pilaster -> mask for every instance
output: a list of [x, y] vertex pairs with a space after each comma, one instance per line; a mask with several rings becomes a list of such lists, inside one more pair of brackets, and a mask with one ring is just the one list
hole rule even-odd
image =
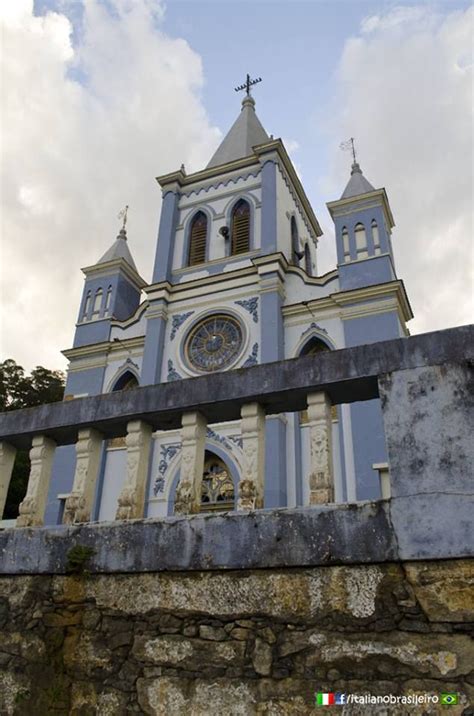
[[202, 476], [203, 476], [205, 447], [207, 424], [206, 419], [198, 412], [183, 413], [182, 422], [182, 443], [180, 479], [176, 490], [175, 505], [175, 514], [182, 514], [195, 513], [200, 512]]
[[91, 521], [91, 513], [96, 484], [100, 467], [100, 461], [102, 441], [102, 435], [94, 429], [90, 428], [79, 431], [76, 447], [76, 463], [73, 487], [71, 493], [66, 500], [63, 521], [66, 525]]
[[33, 438], [30, 454], [31, 467], [26, 495], [19, 508], [19, 515], [15, 526], [20, 527], [38, 526], [43, 524], [53, 459], [56, 446], [54, 441], [44, 436], [40, 435]]
[[127, 458], [127, 466], [126, 481], [118, 500], [118, 507], [116, 515], [117, 520], [135, 519], [144, 517], [145, 494], [150, 456], [150, 450], [152, 427], [143, 421], [137, 420], [128, 423], [126, 440]]

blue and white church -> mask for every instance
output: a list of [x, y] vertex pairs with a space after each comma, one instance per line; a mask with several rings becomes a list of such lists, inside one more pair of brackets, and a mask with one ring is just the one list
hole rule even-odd
[[[65, 400], [162, 383], [359, 345], [408, 335], [406, 324], [413, 317], [403, 283], [396, 275], [392, 245], [393, 216], [385, 189], [372, 186], [354, 159], [349, 180], [340, 198], [326, 204], [336, 227], [337, 267], [322, 276], [318, 272], [318, 243], [323, 233], [282, 141], [269, 136], [256, 115], [255, 102], [248, 89], [238, 117], [205, 168], [189, 175], [183, 167], [157, 179], [162, 191], [162, 207], [151, 283], [142, 277], [134, 261], [124, 226], [111, 246], [96, 263], [83, 269], [85, 281], [72, 348], [64, 351], [69, 363]], [[146, 517], [174, 515], [183, 460], [183, 430], [149, 432], [101, 442], [97, 455], [97, 478], [83, 520], [113, 520], [120, 517], [132, 441], [149, 449], [142, 500]], [[334, 477], [333, 501], [340, 502], [380, 498], [383, 472], [388, 470], [380, 403], [376, 400], [331, 408], [331, 446]], [[308, 477], [310, 456], [309, 418], [307, 412], [263, 416], [265, 469], [262, 508], [306, 506], [315, 500]], [[235, 509], [244, 462], [241, 420], [205, 426], [205, 445], [200, 506], [202, 511]], [[71, 521], [70, 502], [81, 449], [92, 450], [89, 444], [56, 449], [44, 521], [48, 525]]]

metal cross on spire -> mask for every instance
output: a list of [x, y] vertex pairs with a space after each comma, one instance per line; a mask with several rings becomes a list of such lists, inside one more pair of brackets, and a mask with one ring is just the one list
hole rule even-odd
[[236, 92], [240, 91], [245, 89], [246, 91], [247, 96], [250, 96], [250, 87], [262, 81], [262, 79], [261, 78], [251, 79], [249, 74], [247, 73], [246, 79], [245, 83], [239, 86], [234, 88]]
[[345, 141], [340, 144], [340, 149], [344, 151], [352, 150], [353, 160], [353, 164], [357, 164], [354, 140], [353, 136], [349, 140]]
[[126, 205], [125, 208], [120, 211], [118, 215], [118, 219], [121, 220], [123, 219], [123, 223], [122, 230], [125, 231], [125, 229], [127, 221], [127, 215], [129, 207], [129, 205]]

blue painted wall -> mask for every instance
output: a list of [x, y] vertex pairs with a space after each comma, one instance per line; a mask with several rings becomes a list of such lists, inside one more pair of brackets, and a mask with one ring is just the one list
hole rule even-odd
[[[354, 461], [356, 480], [356, 496], [358, 500], [376, 499], [380, 497], [380, 489], [377, 472], [372, 469], [373, 463], [387, 462], [387, 456], [380, 399], [351, 404], [350, 408], [354, 454]], [[395, 312], [373, 315], [344, 322], [345, 341], [347, 347], [366, 344], [398, 337], [401, 335], [399, 320]]]
[[[261, 348], [260, 352], [261, 356], [260, 362], [265, 363], [284, 359], [284, 331], [282, 309], [282, 300], [280, 295], [276, 290], [271, 292], [265, 292], [260, 295], [260, 307], [261, 315], [260, 319], [261, 333]], [[277, 274], [267, 274], [266, 278], [275, 277]]]
[[360, 260], [354, 263], [341, 264], [338, 268], [340, 285], [342, 291], [389, 282], [395, 280], [396, 276], [390, 256], [387, 254]]
[[72, 488], [74, 477], [76, 458], [75, 451], [75, 446], [71, 445], [56, 448], [54, 456], [52, 470], [45, 513], [45, 525], [57, 525], [61, 516], [60, 511], [61, 505], [57, 497], [58, 494], [64, 494], [70, 492]]
[[94, 395], [102, 393], [103, 389], [103, 383], [105, 371], [105, 365], [104, 367], [100, 367], [88, 369], [81, 371], [77, 371], [69, 372], [65, 389], [65, 394], [71, 394], [75, 395], [82, 394]]
[[265, 463], [265, 477], [264, 508], [282, 507], [287, 505], [287, 486], [286, 481], [287, 465], [286, 432], [287, 425], [283, 420], [278, 417], [267, 417], [266, 422]]
[[155, 260], [152, 283], [170, 280], [172, 266], [174, 246], [174, 241], [178, 216], [178, 210], [179, 194], [174, 192], [168, 191], [163, 196]]
[[164, 347], [164, 343], [167, 321], [161, 317], [147, 319], [142, 367], [140, 385], [146, 385], [155, 384], [161, 382], [161, 375]]
[[274, 161], [266, 161], [262, 168], [262, 194], [261, 217], [261, 246], [262, 254], [269, 254], [277, 251], [277, 216], [276, 212], [277, 208], [276, 167]]

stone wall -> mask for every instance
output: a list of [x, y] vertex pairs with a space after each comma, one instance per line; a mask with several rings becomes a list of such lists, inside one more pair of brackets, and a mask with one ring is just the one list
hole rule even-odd
[[[459, 692], [461, 704], [450, 708], [449, 715], [473, 713], [469, 704], [474, 702], [474, 650], [470, 635], [474, 610], [473, 566], [465, 559], [362, 565], [228, 571], [153, 572], [138, 574], [13, 575], [0, 577], [0, 714], [21, 715], [71, 714], [75, 716], [131, 714], [220, 714], [314, 714], [315, 692], [394, 694]], [[337, 709], [344, 714], [444, 714], [442, 706], [404, 707], [351, 706]]]

